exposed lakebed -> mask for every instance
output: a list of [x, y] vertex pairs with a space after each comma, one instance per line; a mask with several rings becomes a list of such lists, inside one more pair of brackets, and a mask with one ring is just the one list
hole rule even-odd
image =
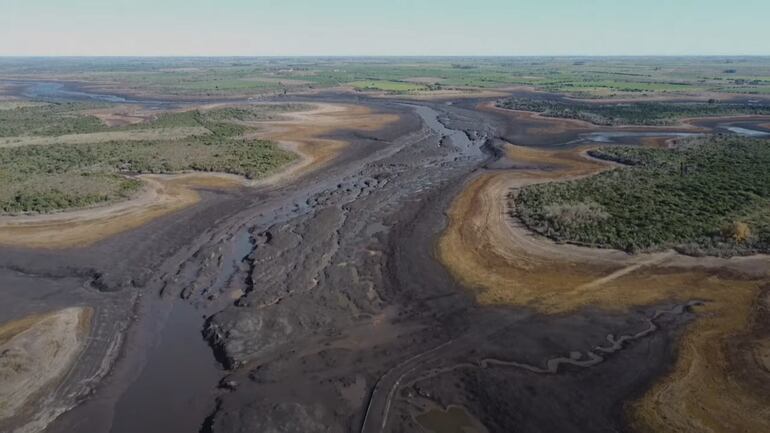
[[[400, 122], [386, 130], [363, 134], [344, 130], [334, 136], [351, 144], [335, 162], [290, 184], [235, 191], [206, 191], [201, 204], [94, 245], [66, 253], [8, 250], [0, 251], [4, 273], [23, 271], [42, 280], [61, 281], [57, 301], [93, 304], [105, 317], [96, 324], [96, 337], [83, 364], [97, 364], [110, 343], [123, 342], [110, 374], [75, 399], [81, 404], [50, 425], [48, 433], [83, 432], [269, 431], [338, 432], [415, 430], [409, 401], [398, 392], [420, 378], [430, 394], [459, 405], [426, 413], [416, 422], [435, 432], [466, 427], [482, 432], [470, 412], [486, 422], [494, 408], [512, 409], [489, 431], [505, 431], [538, 400], [561, 410], [554, 416], [527, 417], [532, 430], [564, 427], [560, 431], [575, 431], [575, 419], [609, 430], [622, 428], [618, 402], [648, 386], [671, 363], [671, 343], [690, 316], [668, 319], [640, 345], [630, 343], [605, 361], [587, 366], [581, 375], [552, 373], [546, 381], [540, 373], [524, 369], [478, 369], [469, 361], [494, 356], [537, 366], [606, 343], [607, 336], [639, 332], [650, 311], [641, 310], [618, 315], [592, 310], [554, 317], [538, 315], [525, 308], [482, 307], [434, 258], [435, 241], [446, 222], [446, 209], [469, 177], [500, 157], [492, 148], [508, 124], [463, 104], [375, 100], [348, 95], [322, 94], [297, 100], [354, 103], [402, 116]], [[566, 131], [581, 140], [637, 141], [646, 135], [600, 135], [585, 137]], [[44, 87], [38, 91], [79, 100], [78, 90]], [[473, 365], [445, 376], [433, 375], [435, 369], [452, 368], [452, 362]], [[561, 136], [532, 139], [553, 147], [564, 143]], [[78, 383], [86, 375], [75, 369], [71, 378]], [[103, 325], [111, 319], [126, 326], [109, 327]], [[21, 291], [14, 303], [29, 301]], [[653, 136], [678, 137], [674, 131]], [[98, 303], [110, 298], [110, 310]]]

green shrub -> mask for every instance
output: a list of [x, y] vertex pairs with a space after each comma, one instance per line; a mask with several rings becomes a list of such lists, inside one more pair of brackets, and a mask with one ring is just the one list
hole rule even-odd
[[[649, 149], [634, 147], [608, 147], [590, 152], [592, 156], [625, 163], [630, 166], [605, 172], [589, 178], [566, 182], [542, 184], [525, 187], [515, 196], [513, 213], [531, 229], [557, 240], [616, 248], [631, 251], [670, 248], [686, 249], [691, 252], [699, 249], [715, 253], [735, 250], [745, 252], [770, 252], [770, 147], [769, 141], [733, 137], [692, 140], [675, 149]], [[723, 229], [732, 224], [732, 230], [728, 233]]]
[[8, 110], [0, 110], [0, 137], [8, 137], [28, 135], [49, 136], [95, 132], [108, 129], [97, 117], [81, 114], [80, 111], [93, 107], [84, 104], [66, 103], [63, 104], [51, 104], [40, 106], [21, 107]]
[[557, 100], [549, 100], [530, 98], [510, 98], [498, 102], [498, 107], [515, 110], [537, 112], [549, 117], [583, 120], [598, 125], [610, 126], [625, 125], [669, 125], [682, 118], [739, 115], [765, 115], [770, 114], [770, 105], [766, 104], [731, 103], [671, 103], [649, 102], [621, 103], [587, 103]]
[[[129, 175], [145, 173], [169, 173], [189, 171], [221, 172], [241, 175], [251, 179], [261, 177], [292, 161], [295, 156], [267, 141], [242, 138], [248, 127], [237, 123], [230, 116], [240, 116], [241, 120], [251, 116], [255, 118], [286, 110], [275, 106], [258, 106], [240, 109], [223, 109], [204, 112], [195, 111], [161, 114], [148, 125], [132, 126], [120, 129], [156, 127], [205, 126], [211, 133], [178, 139], [143, 141], [116, 141], [101, 143], [62, 144], [0, 148], [0, 212], [7, 213], [51, 212], [57, 210], [88, 206], [127, 198], [139, 188], [142, 183]], [[31, 129], [33, 133], [51, 133], [55, 131], [84, 131], [83, 120], [69, 111], [69, 121], [48, 129]], [[30, 113], [17, 113], [5, 130], [15, 134], [34, 122], [24, 117]], [[45, 112], [64, 116], [64, 109], [57, 106]], [[67, 106], [71, 110], [76, 106]]]

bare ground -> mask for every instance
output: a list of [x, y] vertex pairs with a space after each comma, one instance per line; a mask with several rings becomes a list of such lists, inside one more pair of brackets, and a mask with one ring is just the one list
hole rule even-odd
[[72, 368], [84, 346], [90, 331], [92, 311], [88, 308], [72, 307], [50, 313], [30, 316], [0, 326], [0, 427], [9, 425], [14, 418], [31, 417], [33, 425], [44, 425], [51, 420], [44, 416], [38, 417], [29, 407], [38, 399], [44, 399], [45, 394], [58, 384]]

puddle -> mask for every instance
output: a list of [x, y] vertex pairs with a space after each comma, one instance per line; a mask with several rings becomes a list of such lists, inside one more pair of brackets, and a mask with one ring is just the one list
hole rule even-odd
[[487, 429], [475, 418], [463, 408], [458, 406], [451, 406], [445, 411], [439, 408], [430, 410], [415, 417], [419, 425], [431, 433], [487, 433]]

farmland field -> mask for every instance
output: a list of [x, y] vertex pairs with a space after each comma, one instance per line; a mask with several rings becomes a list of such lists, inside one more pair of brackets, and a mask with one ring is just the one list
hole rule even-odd
[[184, 58], [176, 59], [164, 58], [144, 59], [139, 63], [128, 58], [98, 59], [85, 65], [75, 59], [58, 59], [51, 61], [0, 58], [0, 79], [31, 79], [44, 77], [78, 81], [101, 89], [119, 90], [129, 94], [187, 97], [224, 97], [277, 94], [351, 85], [362, 90], [389, 91], [405, 91], [430, 90], [419, 84], [419, 79], [428, 78], [441, 84], [440, 89], [487, 89], [526, 86], [542, 91], [562, 93], [585, 98], [636, 97], [691, 95], [707, 92], [722, 94], [766, 95], [770, 89], [770, 78], [767, 74], [770, 60], [756, 57], [714, 57], [692, 58], [643, 57], [638, 58], [548, 57], [475, 58], [471, 57], [397, 58], [220, 58], [212, 59]]

